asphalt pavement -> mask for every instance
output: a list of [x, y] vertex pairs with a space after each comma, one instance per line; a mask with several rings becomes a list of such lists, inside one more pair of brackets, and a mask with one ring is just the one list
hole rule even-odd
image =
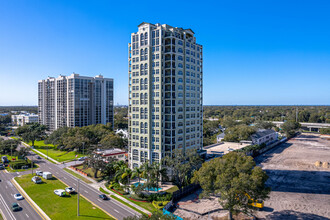
[[[23, 195], [23, 193], [18, 190], [15, 185], [12, 181], [13, 176], [15, 175], [12, 173], [7, 173], [3, 170], [1, 170], [0, 173], [0, 180], [1, 178], [0, 187], [0, 207], [2, 211], [5, 218], [5, 219], [10, 220], [45, 220], [46, 218], [42, 216], [42, 215], [32, 203], [26, 197], [22, 200], [17, 201], [14, 197], [14, 193], [15, 194], [19, 193]], [[11, 208], [12, 203], [13, 203], [16, 202], [22, 207], [22, 211], [13, 212]]]
[[118, 219], [122, 219], [129, 216], [136, 216], [134, 215], [140, 216], [141, 214], [113, 199], [105, 200], [100, 200], [99, 195], [103, 193], [91, 186], [86, 183], [63, 170], [60, 165], [56, 165], [44, 159], [33, 159], [35, 154], [34, 153], [28, 158], [34, 160], [40, 167], [34, 171], [39, 170], [46, 172], [46, 171], [51, 172], [53, 176], [54, 176], [60, 180], [65, 184], [74, 188], [78, 191], [78, 180], [79, 182], [79, 190], [81, 195], [98, 207], [115, 218]]
[[[50, 162], [43, 158], [37, 160], [37, 156], [34, 152], [30, 151], [30, 155], [28, 158], [38, 164], [39, 168], [33, 170], [34, 174], [38, 170], [45, 172], [47, 171], [52, 173], [52, 175], [56, 177], [66, 185], [70, 186], [78, 190], [78, 180], [79, 182], [79, 191], [80, 195], [105, 212], [109, 215], [119, 220], [121, 220], [126, 217], [133, 216], [141, 216], [141, 214], [117, 201], [111, 198], [108, 200], [100, 200], [99, 195], [103, 193], [79, 179], [70, 174], [63, 170], [64, 164], [54, 164]], [[19, 212], [12, 214], [13, 212], [10, 210], [12, 202], [15, 202], [12, 194], [19, 193], [15, 187], [12, 183], [11, 180], [14, 176], [21, 175], [28, 173], [31, 173], [31, 171], [27, 171], [18, 173], [5, 173], [1, 171], [0, 179], [2, 180], [0, 189], [0, 207], [3, 211], [5, 216], [6, 216], [7, 220], [24, 219], [31, 219], [36, 220], [43, 219], [34, 208], [30, 205], [24, 200], [18, 202], [20, 206], [22, 203], [23, 210]], [[81, 210], [82, 215], [84, 210]], [[10, 193], [7, 188], [11, 190]], [[6, 202], [7, 206], [3, 204]], [[2, 186], [6, 183], [5, 187]], [[5, 197], [3, 200], [1, 197]], [[23, 147], [24, 145], [19, 146]], [[4, 205], [4, 208], [1, 207]], [[17, 218], [14, 216], [17, 215]]]

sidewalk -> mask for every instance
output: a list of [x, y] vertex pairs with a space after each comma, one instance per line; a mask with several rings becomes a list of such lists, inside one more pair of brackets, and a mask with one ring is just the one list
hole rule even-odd
[[134, 203], [133, 203], [129, 200], [117, 194], [106, 188], [105, 183], [107, 181], [104, 181], [98, 182], [93, 179], [92, 178], [81, 175], [82, 174], [74, 170], [69, 167], [67, 168], [74, 172], [87, 179], [93, 182], [92, 184], [88, 184], [90, 185], [94, 188], [99, 191], [99, 189], [100, 187], [104, 189], [106, 191], [110, 193], [108, 194], [115, 196], [121, 200], [125, 202], [134, 207], [142, 212], [146, 213], [147, 215], [151, 215], [152, 213], [145, 209], [139, 206]]
[[116, 197], [132, 206], [148, 215], [148, 216], [152, 214], [152, 213], [145, 209], [139, 206], [134, 203], [133, 203], [129, 200], [117, 194], [106, 188], [105, 183], [105, 181], [100, 182], [102, 183], [102, 188], [106, 191], [110, 193], [110, 195], [116, 196]]

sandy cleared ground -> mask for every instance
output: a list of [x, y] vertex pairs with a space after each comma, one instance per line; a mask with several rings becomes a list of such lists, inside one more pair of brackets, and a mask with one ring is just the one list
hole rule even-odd
[[256, 158], [257, 163], [267, 172], [270, 178], [267, 183], [272, 189], [269, 199], [265, 201], [265, 206], [264, 210], [257, 213], [258, 217], [264, 219], [323, 219], [330, 219], [330, 168], [315, 167], [315, 161], [330, 162], [330, 139], [322, 138], [318, 135], [312, 134], [302, 134], [295, 138]]
[[[330, 219], [330, 168], [316, 167], [315, 161], [330, 162], [330, 137], [326, 138], [322, 138], [318, 135], [312, 134], [303, 134], [275, 148], [256, 158], [257, 164], [263, 168], [268, 174], [270, 178], [267, 183], [272, 189], [269, 199], [265, 201], [265, 206], [263, 210], [255, 213], [258, 218], [263, 219], [305, 220], [306, 219], [321, 220]], [[216, 198], [204, 199], [198, 199], [198, 194], [202, 191], [199, 191], [180, 200], [179, 205], [174, 214], [186, 219], [226, 219], [228, 211], [222, 210]], [[247, 219], [247, 216], [243, 217], [239, 219]]]

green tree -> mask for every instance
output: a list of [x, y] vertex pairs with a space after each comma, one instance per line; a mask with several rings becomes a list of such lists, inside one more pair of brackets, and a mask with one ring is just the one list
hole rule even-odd
[[132, 178], [138, 177], [138, 180], [140, 184], [140, 180], [143, 172], [141, 168], [137, 167], [136, 167], [133, 169]]
[[101, 171], [102, 173], [105, 177], [105, 178], [108, 182], [112, 180], [114, 178], [116, 171], [116, 164], [117, 160], [111, 157], [112, 158], [108, 159], [108, 162]]
[[292, 137], [297, 131], [301, 126], [300, 123], [293, 121], [285, 121], [287, 122], [283, 123], [281, 127], [283, 132], [285, 133], [288, 138]]
[[85, 168], [91, 168], [94, 174], [94, 178], [97, 178], [97, 175], [98, 171], [102, 170], [106, 167], [106, 163], [99, 157], [96, 155], [88, 158], [84, 161], [83, 166]]
[[46, 132], [45, 134], [46, 128], [46, 126], [38, 123], [30, 123], [32, 124], [27, 124], [23, 126], [17, 128], [16, 133], [18, 135], [25, 141], [27, 142], [31, 141], [32, 142], [32, 146], [34, 146], [34, 142], [39, 139], [42, 139], [46, 137]]
[[258, 121], [255, 123], [255, 127], [259, 129], [271, 129], [276, 126], [275, 125], [275, 124], [271, 122], [263, 121]]
[[215, 195], [219, 197], [219, 202], [223, 209], [229, 210], [229, 219], [232, 219], [232, 213], [236, 212], [251, 213], [254, 209], [250, 204], [249, 197], [254, 200], [264, 200], [269, 197], [270, 187], [266, 187], [265, 183], [268, 178], [267, 174], [259, 167], [255, 163], [252, 157], [245, 156], [236, 152], [232, 152], [220, 158], [216, 158], [208, 162], [204, 163], [200, 169], [194, 173], [193, 181], [200, 184], [203, 190], [202, 196], [207, 197], [211, 195]]
[[124, 144], [126, 144], [124, 138], [120, 137], [120, 136], [113, 133], [108, 133], [100, 142], [100, 143], [102, 146], [102, 148], [116, 148], [125, 149], [127, 145]]
[[225, 136], [224, 141], [234, 142], [238, 142], [242, 140], [249, 140], [251, 135], [255, 133], [257, 131], [253, 127], [241, 124], [242, 125], [237, 125], [229, 128], [225, 130]]
[[184, 151], [180, 149], [175, 149], [172, 155], [173, 156], [167, 156], [163, 159], [162, 164], [164, 164], [168, 169], [174, 185], [176, 185], [180, 190], [185, 186], [189, 184], [193, 172], [198, 169], [201, 165], [202, 161], [199, 155], [196, 151], [197, 150], [188, 150]]
[[227, 129], [231, 127], [233, 127], [237, 125], [239, 123], [231, 117], [227, 116], [223, 118], [222, 125], [224, 127]]
[[153, 186], [157, 188], [157, 191], [158, 193], [159, 183], [161, 179], [161, 178], [166, 179], [168, 177], [167, 174], [167, 169], [161, 166], [160, 163], [156, 162], [153, 162], [151, 167], [152, 171], [151, 170], [152, 174], [152, 177], [153, 175], [154, 181], [152, 181], [156, 184]]
[[19, 143], [19, 141], [11, 139], [6, 140], [0, 139], [0, 153], [3, 154], [9, 154], [13, 153], [13, 154], [15, 153]]

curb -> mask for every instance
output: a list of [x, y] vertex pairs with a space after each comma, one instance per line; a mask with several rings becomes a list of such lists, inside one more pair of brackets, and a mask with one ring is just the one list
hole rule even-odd
[[6, 220], [7, 220], [7, 219], [2, 210], [3, 209], [0, 209], [0, 213], [3, 219]]
[[126, 198], [122, 196], [120, 196], [116, 193], [104, 186], [105, 187], [102, 187], [104, 190], [110, 193], [110, 195], [112, 195], [123, 201], [136, 208], [137, 209], [138, 209], [142, 212], [143, 212], [148, 215], [149, 215], [153, 214], [149, 211], [134, 203], [130, 201]]
[[44, 219], [51, 220], [47, 214], [34, 202], [24, 190], [16, 181], [13, 177], [12, 181], [19, 189], [24, 195], [33, 205], [39, 212], [38, 214]]
[[[109, 216], [116, 220], [118, 219], [116, 218], [112, 215], [106, 211], [102, 208], [97, 205], [91, 201], [79, 192], [79, 195], [85, 199], [93, 205], [100, 209], [102, 211]], [[63, 183], [64, 185], [69, 186], [68, 184], [67, 184], [63, 181], [54, 175], [53, 175], [56, 179]]]

